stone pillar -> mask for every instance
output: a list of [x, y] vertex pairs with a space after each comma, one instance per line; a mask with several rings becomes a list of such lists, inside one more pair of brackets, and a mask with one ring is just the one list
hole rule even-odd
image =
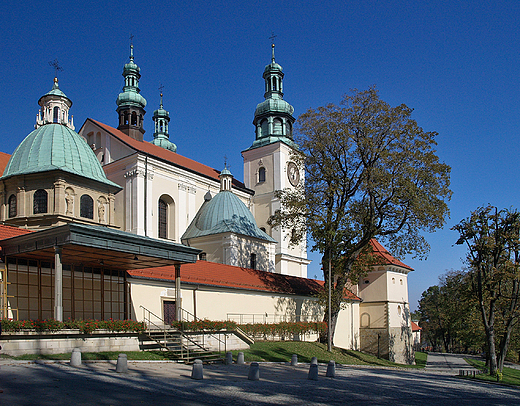
[[107, 224], [112, 225], [116, 224], [115, 223], [115, 195], [109, 192], [108, 197], [108, 212], [106, 215], [106, 220]]
[[63, 321], [63, 299], [62, 295], [63, 291], [62, 284], [63, 286], [63, 278], [61, 258], [62, 251], [62, 247], [55, 246], [55, 292], [54, 315], [54, 319], [58, 321]]
[[26, 195], [25, 187], [18, 187], [17, 198], [17, 207], [18, 215], [21, 216], [25, 216], [26, 214], [26, 208], [25, 193]]
[[176, 300], [175, 304], [176, 314], [176, 320], [178, 321], [182, 321], [181, 290], [181, 280], [180, 276], [181, 266], [180, 264], [175, 264], [175, 296]]
[[65, 214], [66, 212], [65, 188], [65, 183], [64, 179], [58, 178], [54, 183], [54, 214]]

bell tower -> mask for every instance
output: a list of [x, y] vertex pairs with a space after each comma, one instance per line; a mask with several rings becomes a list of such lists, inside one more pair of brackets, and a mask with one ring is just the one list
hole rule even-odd
[[134, 63], [133, 48], [133, 44], [130, 45], [130, 59], [128, 63], [124, 65], [123, 73], [122, 74], [125, 80], [125, 84], [123, 88], [123, 92], [119, 94], [116, 102], [118, 106], [117, 111], [119, 118], [119, 124], [117, 128], [129, 136], [139, 141], [143, 141], [143, 136], [145, 132], [143, 128], [143, 118], [146, 112], [144, 109], [147, 103], [145, 99], [140, 93], [139, 85], [140, 73], [140, 68]]
[[250, 147], [242, 152], [244, 160], [244, 180], [246, 187], [255, 191], [253, 202], [253, 212], [257, 223], [260, 228], [277, 241], [275, 253], [275, 269], [277, 273], [307, 277], [307, 266], [310, 262], [307, 258], [306, 244], [304, 240], [299, 246], [289, 246], [291, 230], [285, 230], [278, 228], [270, 228], [267, 223], [268, 218], [280, 208], [280, 202], [275, 195], [275, 191], [290, 188], [302, 187], [304, 180], [304, 171], [296, 166], [291, 157], [293, 152], [297, 151], [298, 147], [293, 140], [292, 130], [295, 119], [293, 116], [294, 108], [283, 99], [283, 81], [284, 75], [281, 67], [275, 60], [275, 47], [272, 43], [272, 50], [271, 63], [266, 66], [263, 73], [263, 77], [265, 85], [264, 101], [257, 105], [253, 121], [255, 128], [255, 139]]

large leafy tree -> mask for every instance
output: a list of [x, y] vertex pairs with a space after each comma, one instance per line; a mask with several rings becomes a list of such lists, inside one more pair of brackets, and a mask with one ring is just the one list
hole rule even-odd
[[[446, 201], [450, 199], [449, 179], [450, 167], [439, 160], [435, 152], [435, 132], [426, 132], [411, 118], [412, 110], [404, 104], [394, 107], [381, 100], [375, 87], [364, 91], [353, 91], [343, 99], [339, 106], [333, 104], [309, 110], [299, 117], [297, 142], [301, 148], [292, 158], [306, 170], [304, 187], [277, 192], [282, 208], [271, 217], [269, 224], [291, 230], [291, 242], [297, 244], [307, 234], [314, 243], [312, 249], [322, 254], [323, 269], [328, 270], [329, 259], [333, 268], [332, 279], [331, 326], [333, 335], [345, 288], [349, 281], [353, 281], [371, 265], [371, 261], [359, 261], [360, 253], [369, 250], [371, 238], [384, 237], [397, 256], [412, 252], [425, 255], [430, 248], [420, 232], [430, 232], [442, 226], [448, 213]], [[325, 282], [328, 283], [328, 273], [324, 272]]]
[[502, 370], [513, 330], [520, 321], [520, 213], [515, 210], [498, 210], [491, 206], [479, 208], [469, 217], [452, 228], [460, 233], [457, 243], [466, 245], [468, 250], [467, 260], [469, 267], [468, 273], [471, 278], [472, 289], [477, 300], [487, 339], [487, 350], [490, 375]]

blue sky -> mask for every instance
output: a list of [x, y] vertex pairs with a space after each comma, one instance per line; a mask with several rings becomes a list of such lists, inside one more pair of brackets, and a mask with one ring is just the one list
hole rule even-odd
[[[520, 56], [519, 31], [520, 2], [516, 1], [341, 1], [179, 1], [175, 2], [119, 1], [4, 1], [0, 21], [0, 50], [3, 66], [0, 82], [3, 93], [1, 151], [11, 153], [34, 127], [38, 98], [52, 88], [54, 70], [47, 63], [57, 58], [64, 69], [59, 75], [60, 87], [74, 103], [71, 111], [78, 131], [87, 117], [117, 127], [116, 98], [123, 85], [122, 68], [128, 59], [130, 34], [134, 35], [135, 61], [141, 68], [141, 93], [148, 101], [145, 139], [151, 141], [153, 130], [151, 117], [159, 102], [159, 85], [164, 85], [164, 107], [171, 112], [170, 139], [177, 145], [179, 153], [218, 169], [223, 168], [225, 155], [236, 178], [243, 179], [241, 150], [248, 148], [254, 139], [253, 116], [256, 104], [263, 100], [263, 67], [270, 62], [270, 34], [276, 33], [276, 60], [283, 66], [285, 99], [294, 106], [296, 117], [310, 108], [337, 102], [352, 88], [365, 89], [374, 84], [379, 90], [381, 98], [392, 105], [403, 103], [415, 109], [413, 116], [424, 130], [438, 132], [438, 156], [452, 167], [453, 198], [449, 204], [451, 215], [443, 229], [427, 236], [432, 248], [427, 260], [401, 259], [416, 269], [409, 277], [411, 306], [413, 310], [423, 290], [438, 282], [438, 276], [451, 269], [460, 269], [465, 249], [452, 246], [458, 237], [450, 228], [479, 206], [493, 204], [500, 208], [518, 207], [519, 193], [518, 139], [520, 94], [519, 65]], [[310, 255], [314, 262], [309, 268], [309, 277], [321, 276], [317, 255]]]

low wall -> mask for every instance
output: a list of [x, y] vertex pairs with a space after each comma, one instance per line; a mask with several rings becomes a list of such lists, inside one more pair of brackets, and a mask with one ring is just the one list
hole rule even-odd
[[0, 337], [1, 353], [16, 356], [26, 354], [55, 354], [71, 352], [75, 348], [80, 348], [82, 352], [125, 351], [139, 351], [139, 334], [126, 332], [119, 333], [100, 330], [96, 331], [91, 334], [84, 334], [79, 332], [79, 330], [63, 330], [56, 332], [43, 332], [25, 331], [9, 333], [3, 333]]
[[[2, 349], [0, 353], [15, 356], [26, 354], [51, 354], [70, 353], [75, 348], [80, 348], [82, 352], [101, 352], [110, 351], [115, 352], [140, 351], [143, 341], [148, 341], [147, 337], [138, 333], [122, 332], [121, 333], [101, 330], [97, 330], [90, 334], [81, 333], [77, 330], [63, 330], [56, 332], [41, 332], [27, 331], [3, 333], [0, 337], [0, 345]], [[248, 349], [250, 346], [232, 332], [224, 333], [219, 338], [226, 341], [225, 346], [214, 337], [207, 335], [203, 338], [201, 334], [193, 334], [191, 338], [213, 351], [218, 351]], [[214, 336], [219, 337], [218, 333]]]

